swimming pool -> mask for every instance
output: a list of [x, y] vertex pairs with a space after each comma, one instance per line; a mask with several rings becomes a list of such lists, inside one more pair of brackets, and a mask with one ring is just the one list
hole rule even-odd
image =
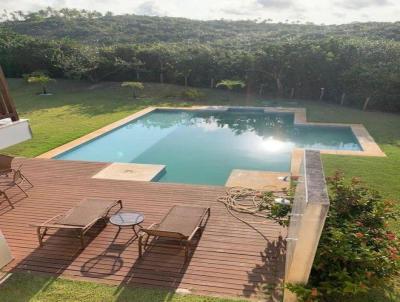
[[161, 182], [176, 182], [180, 183], [224, 185], [233, 169], [279, 171], [289, 171], [292, 149], [297, 148], [324, 150], [349, 150], [358, 151], [362, 149], [349, 126], [336, 126], [294, 125], [294, 113], [267, 113], [262, 110], [247, 110], [230, 108], [226, 110], [185, 110], [157, 109], [100, 136], [54, 157], [63, 160], [82, 160], [86, 161], [161, 164], [166, 166], [166, 172], [157, 180]]

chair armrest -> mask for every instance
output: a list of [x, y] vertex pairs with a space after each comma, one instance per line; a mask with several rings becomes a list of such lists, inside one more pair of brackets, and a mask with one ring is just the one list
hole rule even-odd
[[141, 229], [143, 230], [151, 230], [154, 226], [159, 225], [158, 223], [154, 223], [152, 224], [148, 227], [146, 228]]
[[107, 211], [104, 215], [104, 217], [106, 217], [110, 215], [110, 211], [115, 207], [119, 205], [119, 207], [120, 207], [118, 211], [122, 209], [123, 207], [122, 200], [120, 199], [116, 200], [115, 200], [114, 204], [110, 207], [109, 207]]
[[80, 230], [84, 229], [82, 227], [74, 226], [63, 225], [55, 224], [30, 224], [30, 226], [35, 227], [55, 228], [64, 229], [75, 229]]
[[10, 168], [8, 169], [0, 169], [0, 176], [2, 174], [6, 174], [14, 171], [12, 170], [14, 169]]
[[40, 224], [42, 225], [50, 223], [52, 221], [65, 215], [66, 214], [59, 214], [47, 220]]
[[195, 229], [190, 236], [189, 236], [187, 240], [190, 241], [192, 240], [194, 236], [201, 228], [200, 226], [196, 227]]
[[51, 222], [65, 215], [66, 214], [59, 214], [41, 223], [31, 224], [30, 225], [30, 226], [35, 227], [46, 227], [52, 225], [58, 225], [56, 224], [52, 224]]

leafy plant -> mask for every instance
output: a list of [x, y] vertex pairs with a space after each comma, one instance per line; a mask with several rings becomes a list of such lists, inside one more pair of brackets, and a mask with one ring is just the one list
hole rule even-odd
[[243, 88], [245, 87], [245, 83], [243, 81], [237, 80], [223, 80], [218, 83], [217, 83], [216, 87], [224, 87], [228, 89], [228, 90], [232, 90], [235, 88]]
[[375, 288], [381, 288], [390, 284], [393, 277], [399, 274], [400, 264], [399, 252], [400, 248], [400, 243], [395, 234], [388, 229], [387, 221], [396, 218], [397, 213], [394, 208], [394, 202], [386, 201], [376, 192], [370, 189], [357, 179], [353, 178], [350, 184], [346, 183], [342, 174], [338, 172], [328, 180], [331, 190], [330, 197], [331, 205], [315, 258], [309, 282], [307, 285], [288, 285], [289, 289], [298, 295], [300, 301], [321, 301], [325, 302], [341, 301]]
[[184, 99], [195, 100], [201, 98], [205, 95], [198, 90], [193, 88], [190, 89], [187, 89], [182, 92], [182, 97], [186, 98]]
[[47, 91], [47, 85], [49, 82], [56, 81], [47, 75], [41, 72], [34, 72], [27, 76], [26, 77], [26, 81], [29, 83], [33, 84], [37, 84], [41, 85], [42, 89], [42, 94], [44, 95], [48, 94]]
[[[271, 219], [283, 226], [288, 226], [289, 222], [289, 214], [292, 208], [291, 203], [286, 204], [284, 203], [276, 203], [276, 197], [273, 192], [264, 192], [262, 198], [262, 202], [259, 206], [258, 210], [267, 212], [267, 218]], [[290, 190], [288, 190], [286, 199], [292, 201], [292, 195]]]
[[[243, 81], [237, 80], [223, 80], [218, 83], [217, 83], [216, 87], [224, 87], [230, 91], [231, 91], [235, 88], [241, 88], [245, 87], [245, 83]], [[231, 96], [227, 95], [227, 99], [229, 102], [230, 97]]]
[[132, 89], [132, 95], [135, 100], [136, 98], [139, 90], [143, 90], [144, 88], [144, 87], [143, 83], [139, 82], [131, 81], [127, 82], [123, 82], [121, 85], [121, 87], [128, 87]]

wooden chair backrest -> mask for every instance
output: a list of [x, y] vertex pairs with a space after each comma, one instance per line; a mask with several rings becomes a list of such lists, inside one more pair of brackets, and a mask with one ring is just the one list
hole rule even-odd
[[0, 170], [6, 170], [11, 169], [12, 161], [15, 158], [10, 156], [0, 154]]
[[4, 74], [0, 65], [0, 119], [9, 118], [13, 121], [18, 121], [19, 117], [15, 107], [15, 105], [13, 101], [9, 92], [8, 85]]

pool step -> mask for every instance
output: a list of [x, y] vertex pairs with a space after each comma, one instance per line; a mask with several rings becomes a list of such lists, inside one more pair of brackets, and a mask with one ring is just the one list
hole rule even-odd
[[281, 191], [285, 188], [289, 188], [290, 184], [290, 181], [284, 179], [285, 177], [290, 176], [290, 172], [279, 172], [265, 171], [247, 170], [233, 169], [225, 185], [227, 187], [237, 187], [235, 186], [250, 188], [258, 190], [267, 191]]
[[97, 173], [91, 178], [104, 179], [122, 180], [133, 181], [152, 181], [158, 178], [161, 174], [165, 172], [165, 165], [144, 164], [128, 163], [113, 163], [108, 166]]

